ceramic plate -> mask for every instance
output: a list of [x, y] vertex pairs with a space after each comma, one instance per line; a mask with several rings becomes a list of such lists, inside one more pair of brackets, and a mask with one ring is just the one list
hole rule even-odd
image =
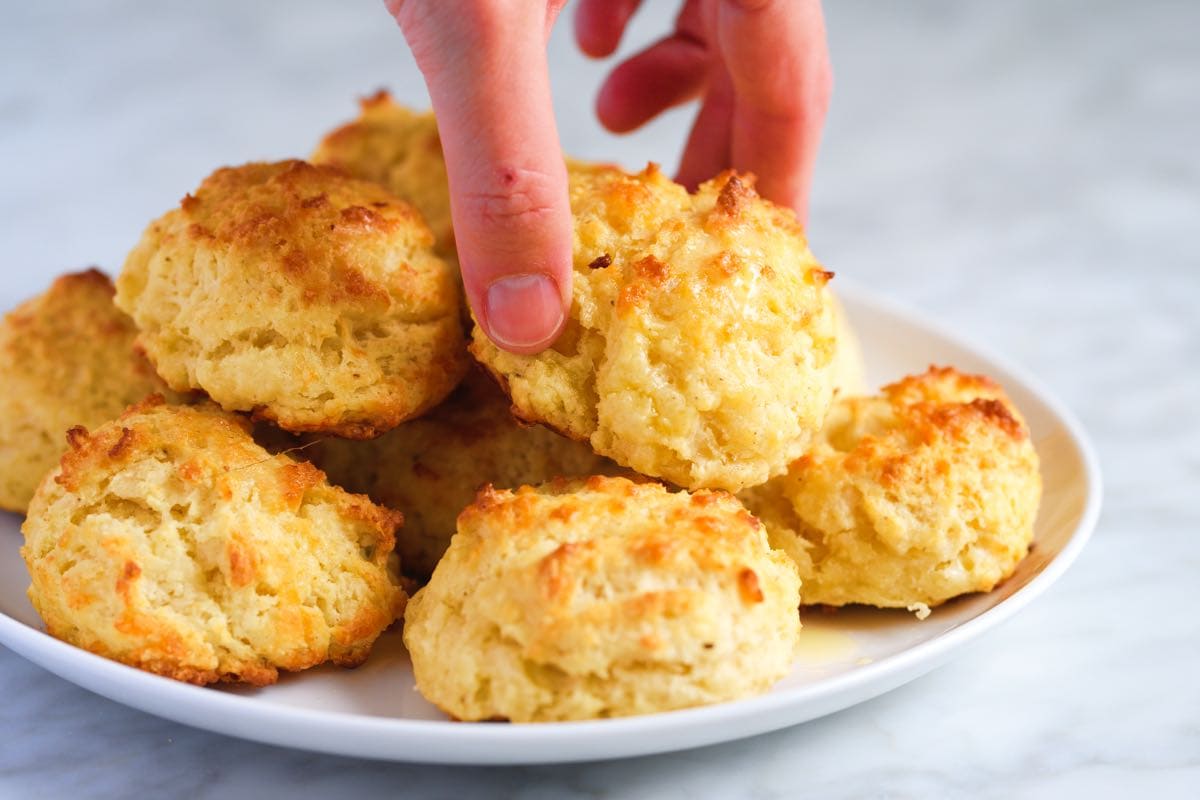
[[869, 380], [876, 385], [923, 369], [932, 363], [986, 373], [1001, 382], [1028, 420], [1041, 461], [1044, 489], [1033, 551], [1010, 579], [990, 594], [964, 597], [938, 608], [924, 622], [907, 613], [861, 609], [805, 616], [801, 650], [791, 674], [766, 695], [716, 706], [631, 718], [571, 723], [514, 724], [450, 722], [415, 692], [410, 666], [397, 632], [384, 634], [367, 664], [355, 670], [324, 668], [285, 677], [277, 685], [261, 689], [200, 688], [167, 680], [92, 655], [46, 636], [24, 593], [29, 580], [18, 554], [20, 517], [0, 512], [0, 643], [65, 679], [119, 702], [181, 723], [239, 737], [310, 750], [397, 761], [486, 764], [552, 763], [650, 754], [728, 741], [804, 722], [882, 694], [925, 673], [1029, 603], [1064, 573], [1089, 537], [1100, 508], [1100, 481], [1095, 458], [1080, 426], [1060, 403], [1023, 372], [888, 304], [843, 286], [842, 299], [866, 353]]

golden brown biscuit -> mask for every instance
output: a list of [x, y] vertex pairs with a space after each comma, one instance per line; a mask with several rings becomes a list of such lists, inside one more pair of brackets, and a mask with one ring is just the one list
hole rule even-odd
[[592, 477], [583, 481], [559, 481], [514, 492], [487, 489], [459, 516], [459, 530], [428, 585], [412, 597], [404, 631], [419, 692], [446, 712], [462, 720], [508, 719], [515, 722], [581, 719], [650, 713], [730, 700], [762, 692], [788, 673], [799, 637], [798, 584], [794, 566], [784, 554], [770, 549], [761, 524], [724, 492], [673, 493], [657, 483], [637, 484], [623, 478]]
[[458, 288], [450, 267], [431, 253], [432, 237], [416, 211], [375, 184], [350, 178], [337, 169], [287, 161], [219, 169], [177, 208], [152, 223], [128, 259], [117, 284], [117, 304], [132, 316], [141, 330], [139, 340], [165, 380], [175, 389], [202, 389], [227, 410], [250, 411], [291, 431], [316, 431], [367, 439], [429, 409], [451, 391], [466, 370]]
[[[360, 114], [358, 118], [335, 129], [324, 136], [310, 158], [311, 163], [339, 167], [355, 177], [379, 183], [420, 211], [435, 235], [438, 255], [457, 264], [447, 173], [436, 120], [432, 111], [418, 111], [396, 104], [387, 90], [381, 90], [360, 100]], [[567, 157], [568, 170], [589, 169], [598, 165]]]
[[884, 607], [934, 606], [963, 593], [990, 590], [1010, 574], [1029, 549], [1041, 490], [1037, 456], [1021, 416], [999, 386], [987, 378], [933, 368], [884, 388], [880, 396], [838, 400], [812, 453], [794, 462], [788, 474], [740, 495], [767, 527], [773, 544], [791, 555], [801, 570], [803, 603], [837, 605], [860, 603]]
[[388, 92], [382, 90], [360, 101], [360, 117], [326, 134], [311, 157], [312, 163], [339, 167], [355, 177], [379, 183], [420, 211], [434, 234], [438, 255], [451, 260], [456, 258], [447, 175], [436, 120], [432, 112], [417, 112], [394, 103]]
[[52, 635], [97, 654], [176, 679], [199, 684], [232, 680], [260, 685], [275, 682], [279, 670], [300, 670], [328, 661], [352, 667], [365, 659], [375, 639], [401, 613], [406, 598], [386, 568], [399, 515], [327, 484], [321, 472], [312, 465], [269, 454], [250, 439], [248, 422], [208, 405], [196, 407], [166, 406], [153, 399], [90, 433], [80, 427], [72, 431], [70, 450], [37, 490], [23, 528], [25, 544], [21, 551], [33, 581], [28, 595]]
[[748, 180], [727, 172], [690, 194], [652, 166], [634, 176], [609, 167], [575, 167], [571, 172], [571, 199], [575, 220], [574, 297], [565, 333], [551, 349], [532, 357], [498, 350], [477, 326], [471, 347], [475, 356], [505, 384], [518, 414], [591, 444], [596, 451], [632, 469], [690, 488], [716, 487], [734, 490], [765, 481], [806, 450], [830, 404], [833, 386], [834, 326], [825, 273], [813, 258], [793, 214], [757, 197]]
[[501, 489], [541, 483], [556, 477], [585, 476], [619, 469], [610, 461], [594, 454], [586, 445], [566, 439], [541, 426], [522, 424], [511, 416], [508, 399], [488, 377], [474, 370], [448, 399], [424, 417], [405, 423], [376, 440], [361, 443], [328, 437], [302, 452], [329, 475], [330, 481], [351, 491], [368, 495], [376, 502], [404, 512], [405, 526], [397, 533], [397, 548], [407, 574], [422, 580], [429, 577], [453, 537], [458, 513], [473, 501], [479, 488], [489, 483]]
[[106, 274], [94, 269], [59, 277], [46, 292], [11, 311], [0, 325], [0, 508], [23, 513], [42, 477], [54, 467], [67, 447], [66, 430], [76, 425], [95, 426], [117, 417], [128, 406], [166, 388], [148, 361], [133, 347], [136, 331], [132, 321], [113, 304], [113, 286]]

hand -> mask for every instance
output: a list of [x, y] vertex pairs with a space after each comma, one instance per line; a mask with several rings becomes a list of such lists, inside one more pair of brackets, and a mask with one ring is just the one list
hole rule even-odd
[[[758, 175], [758, 193], [780, 204], [794, 208], [802, 223], [807, 217], [808, 195], [819, 138], [833, 88], [820, 0], [685, 0], [672, 34], [618, 65], [600, 90], [596, 111], [603, 125], [618, 133], [635, 129], [670, 107], [701, 97], [702, 102], [679, 168], [678, 180], [691, 188], [729, 167]], [[577, 41], [584, 52], [595, 57], [611, 56], [640, 0], [581, 0], [575, 17]]]
[[[447, 165], [455, 237], [467, 297], [484, 332], [502, 348], [517, 353], [536, 353], [548, 347], [562, 330], [571, 295], [571, 224], [566, 173], [553, 114], [546, 53], [548, 34], [566, 0], [385, 0], [410, 45], [429, 88]], [[598, 102], [599, 119], [613, 131], [631, 131], [670, 106], [704, 97], [681, 163], [679, 180], [692, 187], [728, 167], [757, 173], [760, 194], [795, 209], [803, 221], [816, 148], [830, 93], [831, 78], [819, 0], [686, 0], [673, 34], [619, 66], [604, 84]], [[582, 50], [596, 57], [612, 54], [640, 0], [580, 0], [575, 30]]]
[[449, 179], [455, 241], [467, 296], [480, 326], [498, 346], [515, 353], [536, 353], [549, 346], [563, 329], [571, 298], [572, 228], [565, 166], [553, 112], [546, 53], [549, 31], [565, 0], [387, 0], [387, 6], [400, 25], [426, 81], [437, 120]]

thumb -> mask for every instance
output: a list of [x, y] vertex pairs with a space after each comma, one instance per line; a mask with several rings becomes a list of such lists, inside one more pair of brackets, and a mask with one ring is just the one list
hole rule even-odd
[[546, 2], [455, 4], [407, 0], [393, 9], [427, 82], [437, 120], [448, 173], [455, 238], [466, 293], [479, 325], [498, 346], [515, 353], [536, 353], [550, 345], [562, 330], [571, 295], [572, 228], [565, 166], [555, 125], [545, 49]]

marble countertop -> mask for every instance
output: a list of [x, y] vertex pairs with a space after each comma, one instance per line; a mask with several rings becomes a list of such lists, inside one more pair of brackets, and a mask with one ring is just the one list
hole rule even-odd
[[[1105, 476], [1105, 508], [1094, 539], [1070, 573], [1035, 604], [951, 663], [899, 690], [826, 719], [737, 743], [646, 759], [541, 768], [473, 769], [384, 764], [284, 750], [200, 732], [136, 712], [76, 688], [0, 647], [0, 798], [195, 798], [375, 796], [558, 798], [1011, 797], [1200, 797], [1200, 616], [1193, 611], [1200, 570], [1200, 158], [1199, 5], [1163, 2], [874, 3], [840, 0], [827, 8], [837, 87], [818, 172], [810, 229], [815, 252], [831, 267], [1026, 365], [1077, 411], [1097, 444]], [[387, 84], [402, 100], [422, 104], [425, 94], [401, 39], [377, 1], [250, 3], [13, 3], [0, 30], [1, 308], [39, 291], [55, 273], [95, 263], [114, 271], [145, 225], [218, 164], [307, 153], [319, 132], [354, 114], [353, 98]], [[676, 111], [633, 137], [603, 134], [589, 109], [602, 70], [573, 51], [564, 19], [551, 45], [557, 106], [565, 148], [583, 157], [673, 163], [690, 114]], [[674, 3], [649, 3], [630, 40], [645, 42], [663, 28]]]

